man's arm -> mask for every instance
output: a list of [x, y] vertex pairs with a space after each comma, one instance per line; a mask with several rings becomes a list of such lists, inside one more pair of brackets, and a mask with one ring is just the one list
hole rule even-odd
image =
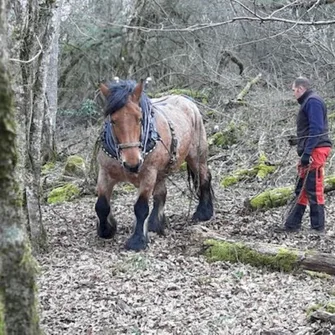
[[323, 133], [324, 129], [324, 122], [323, 107], [321, 102], [317, 99], [311, 98], [307, 103], [305, 110], [306, 110], [307, 116], [309, 123], [309, 136], [306, 142], [304, 153], [311, 155], [310, 154], [317, 144], [319, 136]]

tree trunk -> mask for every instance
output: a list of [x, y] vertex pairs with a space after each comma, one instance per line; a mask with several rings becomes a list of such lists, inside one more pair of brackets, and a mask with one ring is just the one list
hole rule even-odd
[[17, 154], [15, 142], [16, 137], [15, 116], [13, 105], [13, 96], [7, 71], [8, 67], [5, 41], [7, 34], [5, 19], [5, 0], [0, 0], [0, 190], [0, 211], [1, 215], [0, 234], [0, 315], [0, 334], [14, 334], [36, 335], [40, 334], [39, 321], [37, 313], [37, 305], [35, 279], [36, 271], [36, 266], [30, 251], [29, 241], [26, 234], [21, 214], [22, 199], [20, 195], [16, 172]]
[[55, 12], [52, 23], [53, 27], [54, 27], [53, 32], [47, 75], [47, 81], [46, 94], [47, 98], [46, 111], [44, 122], [43, 137], [43, 162], [54, 160], [56, 155], [55, 135], [56, 127], [56, 118], [58, 106], [58, 64], [59, 46], [60, 24], [61, 13], [63, 2], [63, 0], [58, 0], [58, 6]]
[[20, 59], [22, 79], [22, 98], [18, 103], [20, 110], [20, 115], [24, 115], [26, 118], [19, 117], [22, 134], [25, 134], [24, 142], [21, 149], [23, 156], [24, 194], [26, 207], [25, 208], [26, 216], [28, 223], [28, 231], [30, 235], [33, 249], [37, 251], [45, 249], [47, 244], [45, 231], [42, 222], [42, 218], [40, 206], [40, 178], [42, 151], [42, 133], [44, 118], [45, 118], [47, 71], [51, 41], [53, 34], [53, 27], [51, 23], [53, 12], [56, 2], [46, 1], [42, 4], [36, 0], [28, 0], [26, 8], [24, 23], [18, 21], [18, 25], [22, 25], [21, 34]]

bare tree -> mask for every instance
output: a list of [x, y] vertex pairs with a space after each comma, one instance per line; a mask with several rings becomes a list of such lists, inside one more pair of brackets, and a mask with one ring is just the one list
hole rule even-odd
[[46, 234], [42, 222], [42, 217], [40, 207], [40, 180], [42, 144], [42, 134], [43, 122], [45, 118], [46, 106], [46, 101], [45, 97], [46, 93], [47, 71], [51, 41], [54, 33], [52, 22], [53, 11], [56, 5], [56, 1], [46, 1], [28, 0], [24, 3], [17, 0], [13, 4], [16, 9], [16, 26], [19, 28], [20, 34], [16, 41], [19, 45], [17, 58], [11, 58], [12, 62], [16, 64], [16, 83], [18, 87], [17, 101], [18, 119], [20, 127], [20, 151], [22, 155], [22, 173], [24, 180], [23, 192], [25, 200], [26, 215], [28, 223], [28, 229], [34, 250], [42, 249], [46, 247]]
[[49, 24], [53, 26], [52, 33], [51, 47], [47, 73], [46, 100], [46, 111], [44, 119], [43, 136], [43, 161], [47, 161], [55, 159], [56, 153], [55, 137], [56, 125], [56, 118], [58, 106], [58, 71], [59, 41], [60, 29], [61, 13], [63, 4], [63, 0], [58, 0], [57, 7], [54, 11], [53, 19], [51, 23]]

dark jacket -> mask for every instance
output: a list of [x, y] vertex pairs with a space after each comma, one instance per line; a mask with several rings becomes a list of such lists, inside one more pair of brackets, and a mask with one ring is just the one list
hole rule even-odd
[[298, 102], [301, 106], [297, 118], [297, 131], [298, 145], [297, 150], [299, 157], [304, 153], [310, 154], [314, 148], [321, 147], [331, 147], [332, 143], [329, 137], [327, 110], [325, 103], [321, 97], [311, 90], [307, 90], [298, 100]]

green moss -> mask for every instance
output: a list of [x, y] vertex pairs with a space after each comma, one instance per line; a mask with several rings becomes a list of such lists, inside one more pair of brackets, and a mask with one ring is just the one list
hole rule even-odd
[[316, 311], [322, 308], [322, 304], [314, 304], [310, 306], [306, 309], [307, 318], [308, 316], [309, 318], [311, 314]]
[[330, 177], [326, 177], [324, 181], [325, 185], [329, 187], [335, 187], [335, 176], [328, 176]]
[[65, 175], [76, 176], [82, 177], [85, 176], [85, 161], [82, 157], [75, 155], [73, 155], [68, 157], [66, 163], [65, 162], [64, 173]]
[[234, 263], [240, 262], [245, 264], [249, 264], [258, 267], [265, 267], [274, 270], [280, 270], [286, 272], [290, 272], [294, 270], [298, 261], [298, 257], [295, 251], [293, 250], [283, 248], [275, 255], [263, 255], [241, 243], [235, 243], [212, 240], [209, 240], [204, 243], [209, 247], [205, 250], [205, 255], [208, 261], [212, 262], [219, 261], [228, 261]]
[[62, 203], [60, 202], [70, 201], [74, 198], [78, 196], [80, 193], [79, 187], [71, 183], [69, 183], [65, 185], [54, 189], [49, 193], [47, 201], [49, 204]]
[[322, 279], [331, 280], [333, 277], [330, 275], [326, 273], [313, 271], [308, 270], [304, 270], [304, 272], [312, 278], [318, 278]]
[[187, 163], [184, 161], [180, 166], [179, 170], [182, 171], [186, 171], [187, 169]]
[[221, 179], [220, 184], [223, 188], [225, 188], [234, 184], [238, 183], [240, 180], [238, 176], [230, 175], [232, 176], [227, 176]]
[[236, 126], [235, 122], [230, 122], [226, 128], [224, 130], [217, 132], [208, 138], [208, 145], [211, 146], [215, 145], [215, 146], [223, 148], [227, 148], [232, 145], [237, 143], [241, 132], [241, 127]]
[[223, 188], [230, 186], [239, 182], [240, 181], [245, 180], [252, 179], [256, 177], [259, 181], [260, 180], [264, 179], [267, 175], [272, 173], [276, 170], [276, 166], [270, 165], [269, 166], [268, 160], [264, 154], [263, 154], [259, 156], [258, 164], [253, 167], [250, 169], [238, 170], [236, 171], [232, 174], [221, 179], [220, 184]]
[[225, 188], [226, 187], [230, 186], [239, 182], [239, 181], [246, 180], [250, 178], [255, 176], [256, 173], [255, 173], [254, 169], [245, 169], [241, 170], [238, 170], [236, 171], [232, 174], [222, 178], [220, 182], [221, 187]]
[[55, 168], [55, 163], [51, 161], [47, 163], [42, 166], [41, 173], [42, 175], [46, 175], [52, 170]]
[[284, 205], [289, 201], [293, 193], [293, 187], [291, 186], [289, 187], [285, 187], [268, 190], [259, 194], [251, 199], [249, 203], [250, 208], [254, 210], [259, 209], [265, 209], [283, 206]]
[[326, 302], [315, 304], [314, 304], [308, 307], [306, 311], [307, 317], [310, 317], [312, 313], [318, 310], [326, 311], [327, 312], [333, 314], [335, 314], [335, 301], [328, 301], [330, 302]]
[[259, 163], [257, 167], [257, 172], [256, 177], [261, 180], [265, 178], [268, 175], [272, 173], [277, 169], [275, 168], [277, 167], [273, 166], [263, 163]]
[[128, 183], [124, 183], [126, 184], [122, 185], [122, 191], [126, 192], [126, 193], [135, 191], [136, 189], [136, 187], [132, 184]]

